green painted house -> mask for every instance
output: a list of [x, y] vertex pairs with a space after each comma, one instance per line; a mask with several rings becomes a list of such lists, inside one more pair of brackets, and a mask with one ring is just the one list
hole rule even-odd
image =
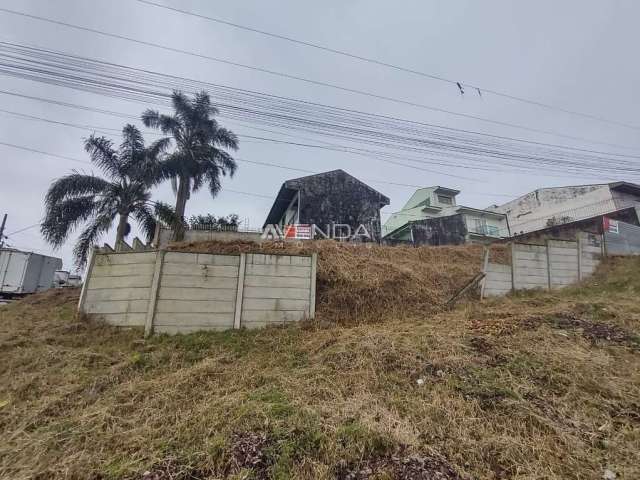
[[401, 210], [392, 214], [382, 227], [383, 240], [389, 243], [404, 243], [418, 245], [423, 244], [432, 245], [459, 244], [471, 242], [486, 242], [500, 238], [509, 236], [509, 230], [506, 215], [496, 212], [457, 205], [456, 196], [461, 192], [454, 189], [438, 186], [419, 189], [414, 193]]

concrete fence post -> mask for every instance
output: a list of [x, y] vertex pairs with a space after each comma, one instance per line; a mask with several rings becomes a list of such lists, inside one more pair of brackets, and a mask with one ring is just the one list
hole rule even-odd
[[577, 255], [578, 281], [581, 281], [583, 278], [583, 260], [582, 249], [583, 241], [581, 232], [579, 232], [577, 236], [577, 241], [576, 245], [577, 251]]
[[482, 271], [485, 275], [481, 281], [480, 294], [480, 298], [482, 301], [485, 297], [485, 287], [487, 280], [487, 273], [489, 260], [490, 246], [483, 246], [483, 264]]
[[246, 263], [247, 253], [240, 253], [239, 267], [238, 276], [236, 299], [234, 313], [234, 329], [240, 329], [241, 327], [242, 309], [246, 268]]
[[84, 313], [84, 306], [86, 298], [88, 291], [88, 285], [93, 269], [98, 252], [96, 247], [92, 247], [90, 251], [88, 265], [87, 269], [85, 273], [85, 278], [82, 286], [79, 300], [78, 305], [78, 313], [80, 314]]
[[516, 255], [515, 242], [510, 242], [511, 258], [511, 289], [513, 293], [516, 289]]
[[552, 286], [552, 273], [551, 269], [552, 265], [551, 263], [550, 244], [550, 240], [547, 239], [545, 242], [545, 245], [546, 249], [545, 249], [547, 268], [547, 279], [548, 289], [551, 290]]
[[165, 250], [157, 250], [155, 265], [149, 296], [149, 301], [145, 321], [145, 337], [148, 337], [153, 331], [153, 326], [157, 302], [158, 294], [162, 273], [162, 268], [165, 254]]
[[317, 268], [318, 254], [314, 252], [311, 258], [310, 280], [309, 313], [309, 318], [311, 319], [315, 318], [316, 289], [316, 282]]

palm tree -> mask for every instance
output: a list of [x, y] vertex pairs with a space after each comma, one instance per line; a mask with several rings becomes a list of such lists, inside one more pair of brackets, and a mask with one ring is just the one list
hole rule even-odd
[[146, 126], [158, 129], [166, 135], [171, 135], [176, 148], [162, 163], [163, 178], [170, 178], [176, 194], [174, 233], [174, 240], [183, 240], [185, 227], [185, 207], [191, 193], [199, 190], [204, 184], [208, 185], [211, 196], [215, 197], [221, 188], [221, 176], [233, 176], [237, 168], [235, 159], [223, 149], [238, 150], [238, 139], [233, 132], [220, 126], [213, 117], [218, 114], [218, 110], [212, 105], [209, 95], [204, 91], [197, 94], [191, 99], [182, 93], [175, 91], [172, 96], [173, 115], [161, 114], [154, 110], [147, 110], [142, 115], [142, 121]]
[[41, 225], [41, 231], [45, 239], [56, 248], [62, 246], [69, 236], [78, 226], [86, 224], [74, 248], [74, 256], [79, 267], [85, 264], [89, 250], [110, 228], [118, 217], [115, 245], [118, 251], [130, 229], [129, 216], [133, 217], [146, 235], [148, 240], [152, 239], [157, 217], [169, 222], [174, 221], [171, 208], [163, 203], [150, 203], [150, 189], [159, 182], [159, 155], [168, 147], [168, 139], [160, 139], [145, 149], [144, 140], [139, 130], [133, 125], [126, 125], [122, 130], [123, 141], [117, 151], [110, 140], [92, 135], [85, 142], [84, 146], [92, 162], [104, 172], [105, 178], [75, 171], [53, 182], [45, 197], [45, 218]]

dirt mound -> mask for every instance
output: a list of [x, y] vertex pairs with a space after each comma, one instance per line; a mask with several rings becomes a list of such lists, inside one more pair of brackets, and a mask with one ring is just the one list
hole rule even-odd
[[409, 315], [420, 315], [437, 310], [457, 291], [481, 270], [482, 256], [482, 247], [477, 245], [436, 247], [393, 247], [368, 244], [347, 244], [328, 240], [300, 243], [268, 242], [261, 244], [250, 242], [194, 242], [175, 244], [169, 247], [170, 250], [206, 253], [258, 253], [303, 254], [318, 253], [317, 290], [317, 318], [346, 323], [377, 320], [392, 312], [396, 318]]
[[31, 295], [28, 295], [22, 299], [22, 303], [30, 305], [45, 305], [52, 308], [67, 304], [67, 303], [77, 301], [80, 293], [80, 288], [63, 288], [61, 289], [50, 289], [46, 291]]

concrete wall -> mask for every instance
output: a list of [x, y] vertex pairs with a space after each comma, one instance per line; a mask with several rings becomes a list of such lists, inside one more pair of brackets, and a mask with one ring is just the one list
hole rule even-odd
[[601, 261], [602, 253], [602, 246], [601, 237], [584, 233], [579, 236], [579, 241], [549, 240], [543, 245], [513, 243], [511, 250], [511, 265], [488, 263], [485, 269], [486, 276], [484, 280], [483, 290], [483, 297], [503, 295], [513, 290], [560, 288], [577, 282], [591, 275]]
[[223, 330], [235, 328], [255, 328], [313, 318], [315, 314], [315, 282], [317, 255], [307, 256], [250, 254], [220, 255], [180, 252], [166, 252], [161, 250], [141, 253], [100, 253], [93, 255], [79, 302], [79, 311], [102, 319], [116, 326], [144, 326], [147, 333], [186, 333], [202, 330]]
[[148, 308], [156, 258], [156, 252], [143, 252], [145, 253], [99, 254], [93, 256], [90, 264], [87, 278], [83, 286], [81, 297], [81, 310], [87, 313], [99, 315], [108, 323], [119, 326], [144, 326], [146, 314]]
[[[261, 232], [247, 232], [196, 230], [189, 229], [185, 231], [184, 241], [189, 242], [198, 242], [214, 240], [219, 241], [248, 241], [261, 242]], [[154, 247], [162, 249], [167, 247], [172, 241], [173, 231], [170, 229], [158, 228], [152, 242]]]
[[512, 266], [492, 263], [488, 263], [484, 271], [486, 275], [485, 279], [483, 280], [482, 295], [483, 297], [504, 295], [512, 291], [512, 286], [511, 267]]
[[256, 254], [247, 254], [246, 261], [242, 307], [241, 324], [249, 328], [254, 328], [300, 320], [309, 315], [312, 298], [311, 292], [315, 290], [315, 276], [312, 265], [312, 257]]

